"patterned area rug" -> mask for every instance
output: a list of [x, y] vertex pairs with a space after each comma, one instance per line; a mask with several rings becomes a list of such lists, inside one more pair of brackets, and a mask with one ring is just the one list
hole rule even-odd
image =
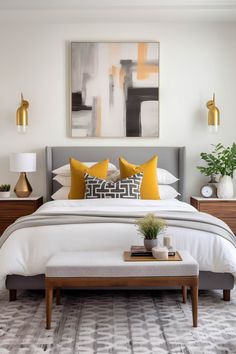
[[190, 297], [186, 305], [182, 304], [180, 292], [174, 291], [139, 291], [125, 292], [121, 291], [93, 292], [77, 292], [69, 291], [63, 293], [61, 306], [54, 306], [52, 328], [51, 330], [45, 330], [45, 308], [43, 292], [24, 292], [20, 294], [16, 302], [8, 303], [8, 295], [7, 291], [0, 291], [0, 354], [37, 354], [41, 353], [70, 354], [74, 353], [85, 354], [99, 353], [104, 354], [112, 353], [121, 354], [153, 354], [172, 353], [205, 354], [236, 353], [236, 291], [232, 292], [232, 302], [221, 301], [222, 293], [217, 291], [201, 292], [199, 302], [199, 327], [193, 329]]

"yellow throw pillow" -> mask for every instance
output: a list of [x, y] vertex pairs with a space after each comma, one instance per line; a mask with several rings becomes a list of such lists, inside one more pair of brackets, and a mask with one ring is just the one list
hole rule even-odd
[[143, 172], [143, 178], [140, 191], [141, 191], [141, 199], [145, 199], [154, 200], [160, 199], [160, 197], [157, 179], [157, 164], [158, 158], [157, 156], [153, 156], [150, 160], [139, 166], [137, 166], [128, 162], [122, 157], [119, 158], [120, 171], [121, 179], [129, 177], [140, 172]]
[[106, 179], [107, 175], [108, 166], [109, 160], [107, 159], [99, 162], [89, 167], [77, 160], [73, 158], [70, 158], [71, 180], [71, 186], [70, 191], [68, 197], [68, 199], [84, 199], [85, 191], [85, 187], [84, 174], [87, 173], [91, 175], [92, 176], [103, 179]]

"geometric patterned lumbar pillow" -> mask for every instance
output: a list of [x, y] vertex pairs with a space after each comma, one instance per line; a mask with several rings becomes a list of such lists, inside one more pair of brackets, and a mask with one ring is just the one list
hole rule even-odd
[[97, 178], [90, 175], [86, 173], [84, 176], [85, 182], [85, 199], [108, 198], [113, 198], [136, 199], [140, 199], [140, 189], [143, 177], [143, 173], [138, 173], [134, 175], [116, 182], [109, 181]]

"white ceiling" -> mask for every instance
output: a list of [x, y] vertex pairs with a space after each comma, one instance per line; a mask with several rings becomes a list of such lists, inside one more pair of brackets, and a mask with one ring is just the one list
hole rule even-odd
[[73, 23], [89, 21], [123, 22], [128, 21], [133, 22], [144, 21], [231, 21], [236, 22], [236, 0], [0, 0], [0, 22], [68, 22]]

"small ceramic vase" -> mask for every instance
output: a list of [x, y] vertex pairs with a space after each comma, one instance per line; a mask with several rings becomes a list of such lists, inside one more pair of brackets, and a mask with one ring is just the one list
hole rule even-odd
[[157, 245], [157, 239], [145, 239], [144, 237], [144, 247], [145, 247], [147, 251], [151, 251], [153, 247], [156, 247]]
[[217, 194], [218, 198], [222, 199], [225, 198], [232, 198], [234, 194], [233, 186], [233, 182], [231, 176], [229, 176], [225, 175], [220, 177], [217, 189]]

